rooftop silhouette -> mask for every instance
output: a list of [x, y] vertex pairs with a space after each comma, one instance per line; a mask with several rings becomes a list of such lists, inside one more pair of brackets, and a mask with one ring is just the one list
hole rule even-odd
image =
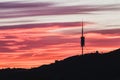
[[52, 63], [48, 65], [44, 65], [36, 68], [28, 69], [1, 69], [0, 72], [0, 79], [3, 80], [120, 80], [120, 49], [119, 49], [103, 54], [98, 53], [100, 52], [93, 53], [82, 55], [80, 55], [72, 56], [60, 61], [55, 61], [55, 63]]

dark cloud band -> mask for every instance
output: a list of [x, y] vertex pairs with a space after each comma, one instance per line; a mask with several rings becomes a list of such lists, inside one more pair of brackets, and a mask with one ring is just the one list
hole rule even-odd
[[[0, 14], [4, 14], [2, 15], [0, 15], [0, 18], [11, 18], [20, 17], [35, 16], [51, 15], [60, 15], [75, 14], [91, 14], [92, 12], [105, 11], [118, 11], [120, 10], [120, 6], [119, 4], [107, 5], [83, 5], [67, 6], [54, 6], [55, 4], [57, 5], [57, 3], [40, 3], [42, 2], [36, 3], [32, 3], [16, 2], [3, 2], [5, 3], [0, 3], [0, 7], [1, 11]], [[6, 10], [5, 12], [3, 11]]]

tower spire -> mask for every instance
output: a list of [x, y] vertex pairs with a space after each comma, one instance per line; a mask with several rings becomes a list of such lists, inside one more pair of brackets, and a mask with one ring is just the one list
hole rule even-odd
[[82, 23], [82, 37], [84, 33], [83, 32], [83, 20]]
[[82, 56], [83, 54], [85, 43], [84, 30], [83, 31], [84, 27], [83, 29], [84, 24], [82, 20], [82, 27], [81, 31], [82, 29], [81, 34], [82, 34], [81, 38], [81, 42], [82, 52]]

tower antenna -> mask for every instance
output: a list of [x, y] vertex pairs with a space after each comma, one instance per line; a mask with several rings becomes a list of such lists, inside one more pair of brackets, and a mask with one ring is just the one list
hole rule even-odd
[[83, 29], [84, 24], [82, 20], [82, 29], [81, 34], [82, 34], [81, 38], [81, 42], [82, 52], [82, 56], [84, 52], [83, 53], [84, 49], [85, 43], [84, 31], [84, 27]]

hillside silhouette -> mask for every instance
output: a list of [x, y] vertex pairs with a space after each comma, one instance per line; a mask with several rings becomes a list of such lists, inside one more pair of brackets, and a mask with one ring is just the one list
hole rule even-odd
[[59, 61], [55, 61], [55, 63], [52, 63], [48, 65], [44, 65], [36, 68], [28, 69], [8, 69], [10, 68], [5, 69], [1, 69], [0, 72], [0, 79], [3, 80], [120, 80], [120, 49], [119, 49], [103, 54], [98, 53], [93, 53], [82, 55], [78, 55], [66, 58], [66, 59]]

